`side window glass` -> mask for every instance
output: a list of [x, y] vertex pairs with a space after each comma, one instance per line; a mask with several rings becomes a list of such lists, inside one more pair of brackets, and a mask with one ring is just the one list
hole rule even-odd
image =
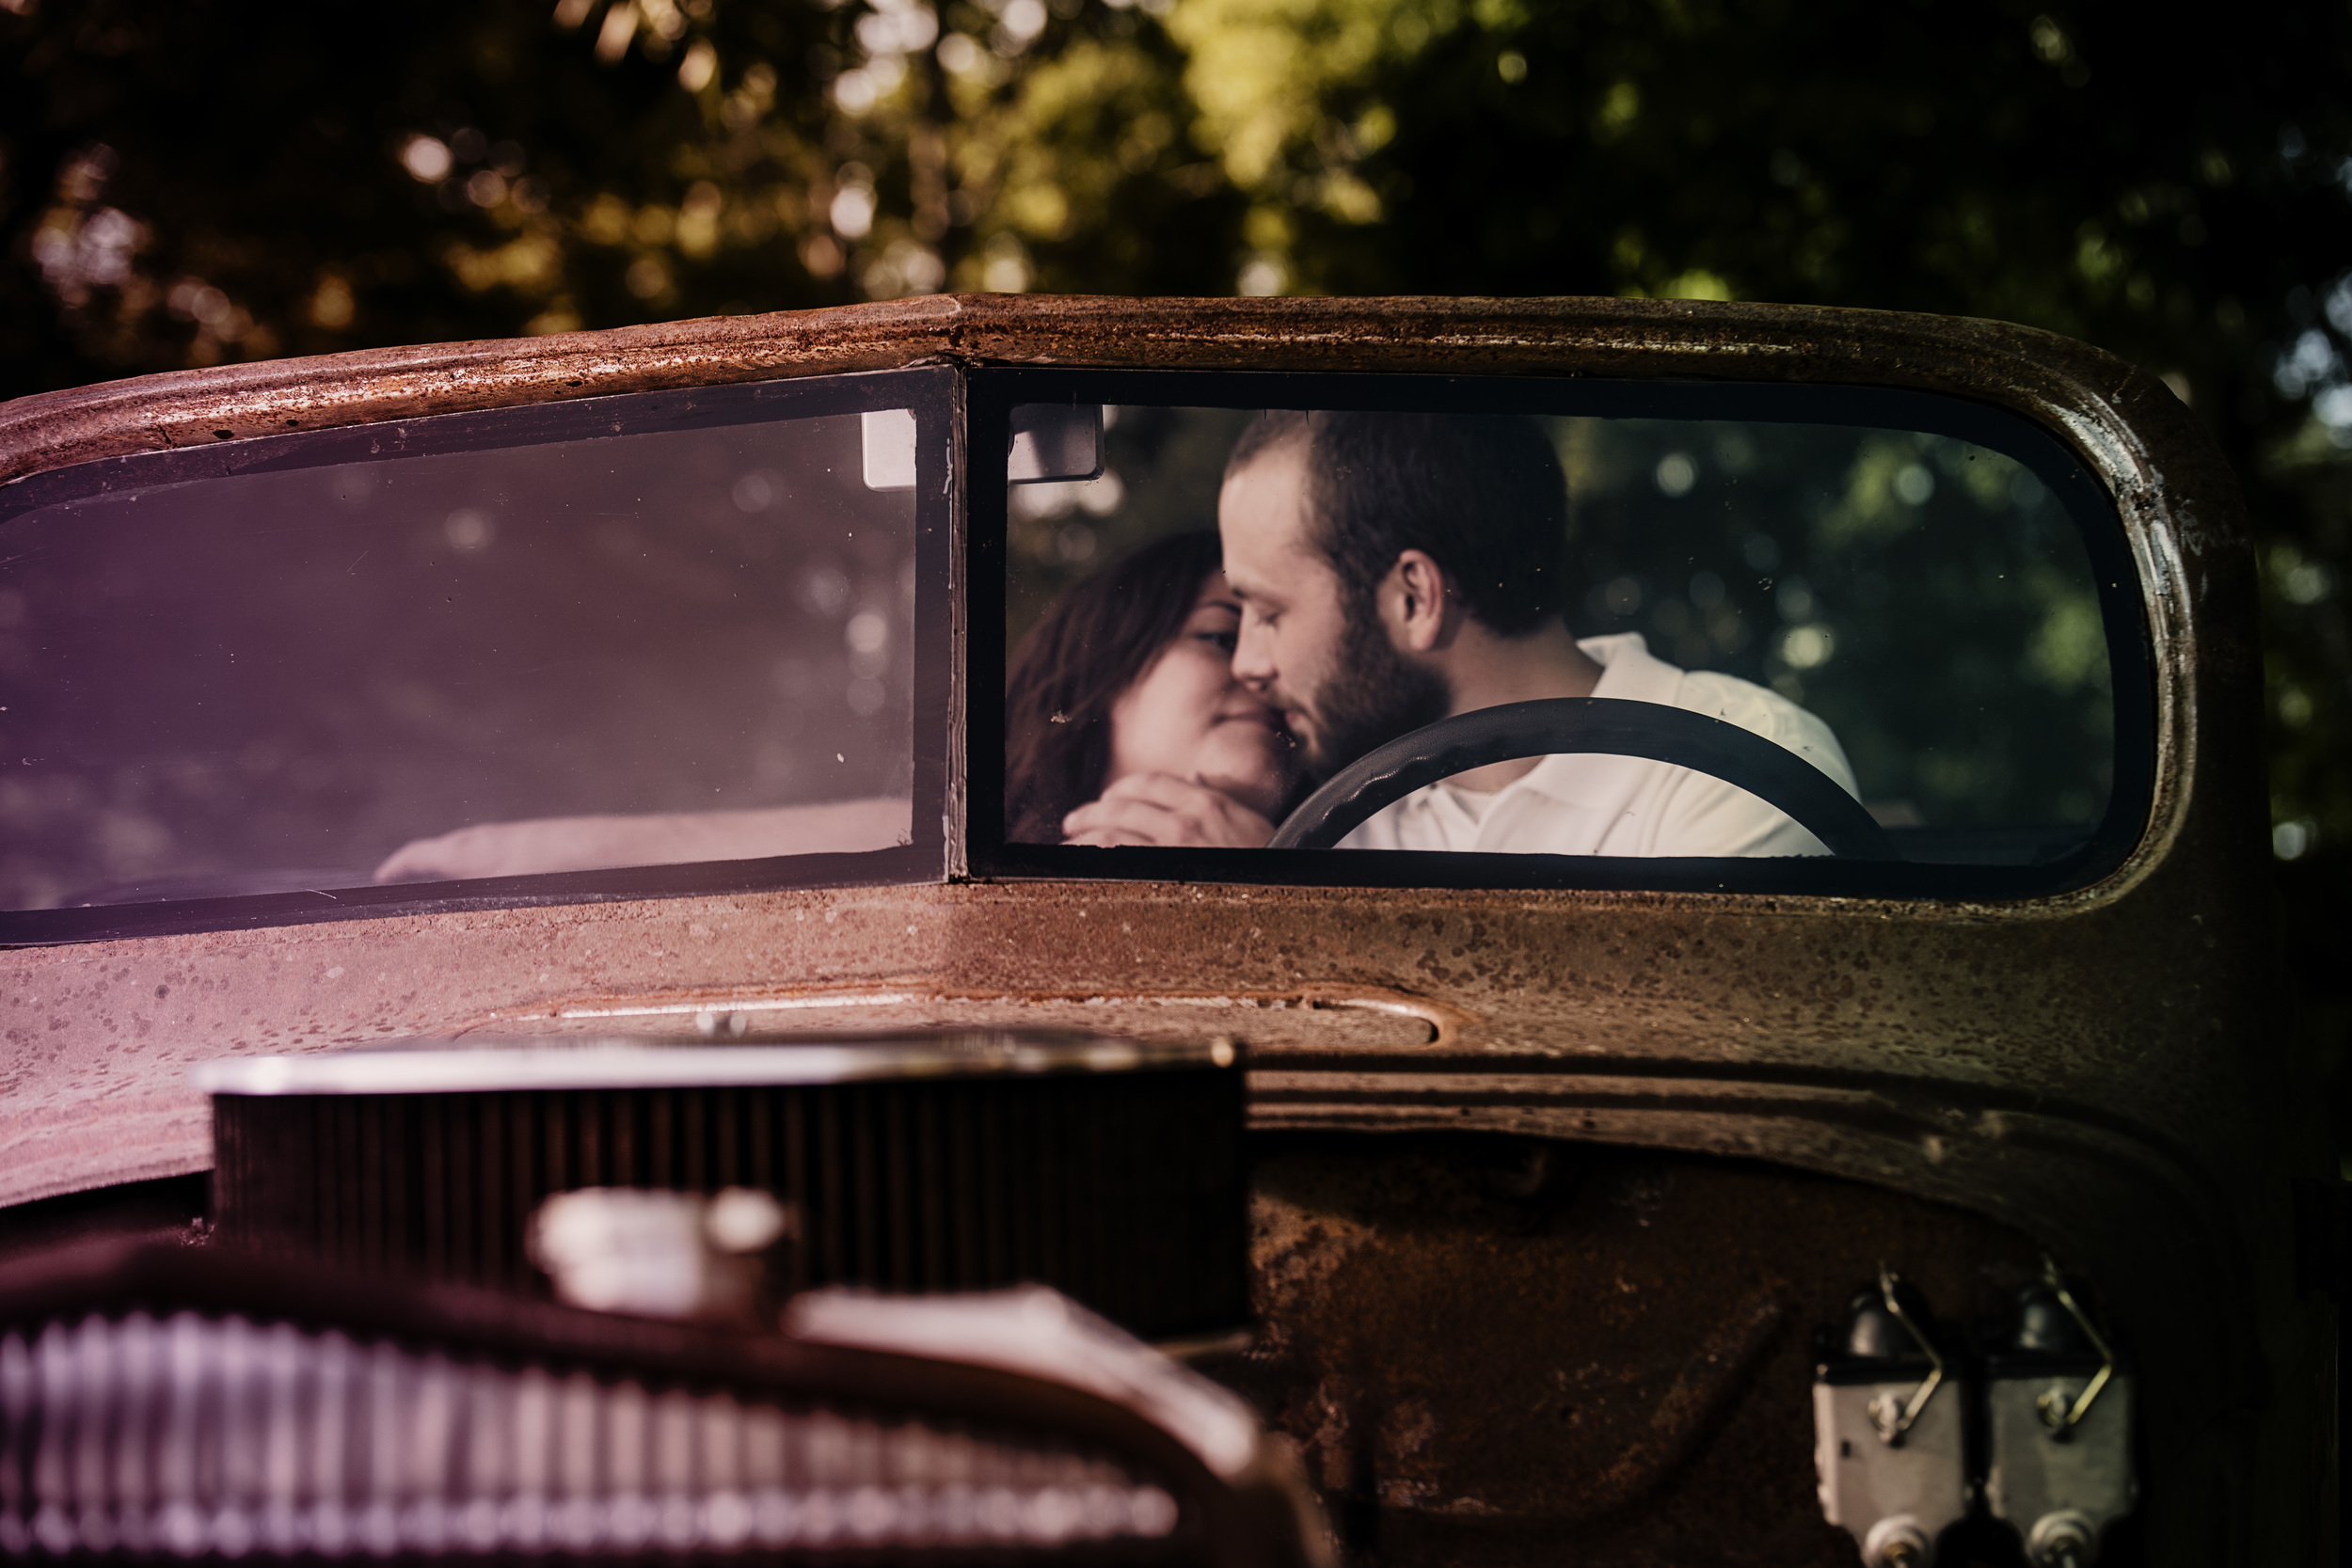
[[89, 465], [15, 486], [0, 528], [0, 732], [9, 764], [0, 774], [0, 907], [16, 911], [185, 909], [208, 899], [262, 897], [286, 915], [415, 897], [684, 887], [677, 875], [613, 879], [616, 869], [744, 862], [731, 880], [939, 876], [942, 725], [917, 736], [917, 710], [944, 711], [945, 650], [920, 647], [918, 605], [941, 593], [946, 480], [946, 372], [917, 374], [624, 398], [278, 439], [210, 452]]
[[2147, 688], [2130, 564], [2110, 505], [2058, 443], [2020, 420], [1928, 396], [1836, 389], [1442, 384], [1361, 378], [1073, 377], [1057, 404], [1050, 375], [1020, 372], [997, 389], [1009, 431], [1047, 408], [1101, 407], [1097, 470], [1005, 475], [1000, 862], [1006, 868], [1098, 875], [1224, 875], [1254, 879], [2001, 893], [2076, 883], [2129, 848], [2146, 809]]
[[1649, 653], [1689, 672], [1712, 672], [1772, 691], [1819, 720], [1838, 742], [1862, 801], [1908, 859], [2028, 863], [2058, 858], [2086, 842], [2104, 816], [2114, 788], [2114, 689], [2098, 588], [2082, 533], [2047, 484], [2017, 458], [1959, 437], [1902, 430], [1723, 421], [1549, 420], [1573, 499], [1571, 575], [1581, 591], [1570, 621], [1596, 639], [1640, 637]]

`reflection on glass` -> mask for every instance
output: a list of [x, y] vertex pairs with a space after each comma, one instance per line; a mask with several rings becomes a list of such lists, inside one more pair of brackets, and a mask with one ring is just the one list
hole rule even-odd
[[[1266, 498], [1266, 418], [1216, 408], [1107, 408], [1104, 468], [1092, 479], [1009, 491], [1007, 834], [1018, 843], [1251, 845], [1319, 778], [1422, 722], [1515, 695], [1464, 702], [1443, 654], [1406, 649], [1376, 603], [1402, 581], [1347, 565], [1349, 531], [1389, 539], [1376, 568], [1395, 559], [1390, 514], [1411, 513], [1458, 606], [1507, 658], [1590, 670], [1586, 685], [1522, 695], [1586, 694], [1683, 706], [1739, 723], [1800, 756], [1860, 800], [1907, 860], [1999, 864], [2046, 863], [2083, 844], [2103, 816], [2113, 785], [2114, 697], [2099, 594], [2076, 523], [2016, 459], [1955, 438], [1901, 430], [1785, 423], [1546, 417], [1498, 421], [1450, 458], [1417, 416], [1317, 416], [1331, 435], [1299, 438], [1298, 496]], [[1411, 796], [1343, 841], [1358, 846], [1718, 857], [1821, 853], [1812, 836], [1729, 785], [1663, 780], [1656, 764], [1612, 757], [1552, 757], [1502, 777], [1469, 775]], [[1271, 707], [1293, 751], [1244, 784], [1163, 752], [1150, 769], [1133, 735], [1167, 666], [1210, 633], [1234, 645], [1230, 686], [1201, 681], [1192, 700], [1212, 731], [1242, 689]], [[1369, 488], [1328, 476], [1397, 468]], [[1316, 574], [1343, 579], [1335, 595], [1310, 592]], [[1279, 773], [1278, 804], [1257, 805]]]
[[866, 487], [857, 414], [721, 429], [665, 432], [223, 478], [56, 503], [0, 527], [0, 906], [25, 909], [885, 847], [910, 837], [914, 495]]

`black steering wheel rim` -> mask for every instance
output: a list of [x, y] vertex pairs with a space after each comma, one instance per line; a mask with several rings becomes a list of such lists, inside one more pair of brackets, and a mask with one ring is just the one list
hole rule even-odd
[[1731, 722], [1667, 705], [1588, 697], [1513, 703], [1450, 717], [1377, 748], [1336, 773], [1287, 816], [1267, 845], [1271, 848], [1328, 848], [1381, 809], [1417, 789], [1471, 768], [1525, 757], [1566, 753], [1632, 756], [1689, 768], [1743, 788], [1811, 832], [1837, 857], [1865, 860], [1898, 859], [1884, 831], [1838, 783], [1799, 754]]

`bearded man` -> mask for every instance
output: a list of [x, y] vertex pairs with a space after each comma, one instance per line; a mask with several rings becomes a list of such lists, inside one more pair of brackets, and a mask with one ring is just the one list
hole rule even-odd
[[[1322, 778], [1382, 744], [1449, 716], [1532, 699], [1601, 697], [1682, 707], [1742, 726], [1804, 757], [1851, 793], [1858, 793], [1849, 762], [1826, 723], [1773, 691], [1723, 673], [1683, 671], [1650, 655], [1638, 632], [1577, 640], [1566, 626], [1568, 503], [1565, 477], [1544, 432], [1524, 417], [1275, 411], [1255, 419], [1231, 453], [1219, 498], [1225, 577], [1243, 608], [1233, 673], [1280, 711], [1312, 772]], [[1756, 796], [1703, 773], [1639, 758], [1578, 753], [1518, 759], [1469, 770], [1399, 799], [1349, 833], [1341, 847], [1627, 856], [1825, 855], [1819, 838]], [[1240, 847], [1263, 844], [1272, 825], [1241, 816], [1185, 781], [1153, 775], [1112, 790], [1070, 818], [1095, 842]]]

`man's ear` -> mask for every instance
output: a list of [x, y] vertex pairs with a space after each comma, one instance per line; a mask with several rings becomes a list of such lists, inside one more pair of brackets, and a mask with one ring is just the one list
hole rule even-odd
[[1425, 654], [1449, 646], [1458, 627], [1461, 612], [1450, 593], [1445, 574], [1432, 557], [1416, 548], [1401, 552], [1379, 594], [1379, 607], [1391, 640], [1401, 652]]

